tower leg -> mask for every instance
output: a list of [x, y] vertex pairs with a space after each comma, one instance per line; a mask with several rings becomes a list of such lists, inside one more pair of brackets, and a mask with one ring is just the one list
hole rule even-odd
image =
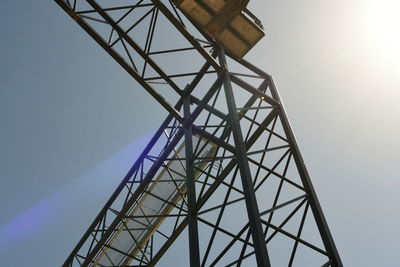
[[310, 206], [317, 224], [322, 240], [327, 251], [331, 254], [331, 258], [332, 262], [326, 266], [343, 267], [340, 257], [331, 234], [326, 220], [319, 202], [311, 181], [310, 177], [296, 141], [296, 139], [290, 125], [289, 121], [277, 90], [272, 78], [269, 75], [271, 93], [275, 100], [276, 100], [280, 103], [280, 107], [279, 116], [285, 133], [290, 140], [293, 148], [293, 156], [303, 184], [308, 193]]
[[330, 255], [330, 260], [323, 266], [344, 267], [340, 257], [326, 220], [321, 207], [315, 191], [305, 164], [298, 146], [296, 140], [294, 133], [292, 129], [284, 107], [280, 97], [279, 93], [271, 76], [245, 60], [243, 60], [242, 64], [259, 75], [267, 78], [272, 97], [279, 103], [279, 116], [284, 132], [292, 145], [293, 157], [304, 187], [308, 194], [309, 203], [319, 230], [321, 238], [326, 250]]
[[[188, 218], [189, 222], [188, 225], [189, 239], [190, 261], [190, 267], [200, 267], [199, 243], [198, 230], [198, 225], [195, 212], [196, 202], [195, 180], [194, 176], [193, 157], [193, 141], [192, 124], [189, 124], [185, 129], [185, 142], [186, 178], [187, 188], [188, 210]], [[184, 115], [185, 119], [189, 119], [190, 115], [190, 100], [188, 96], [184, 100], [183, 109], [184, 107]]]
[[219, 54], [220, 65], [224, 68], [225, 72], [223, 73], [224, 77], [224, 88], [228, 109], [228, 117], [231, 127], [236, 149], [236, 155], [240, 172], [247, 210], [251, 235], [253, 239], [257, 263], [261, 267], [271, 267], [264, 238], [260, 216], [255, 193], [252, 181], [250, 169], [246, 154], [246, 150], [237, 112], [237, 109], [232, 88], [232, 86], [227, 66], [224, 50], [220, 47]]

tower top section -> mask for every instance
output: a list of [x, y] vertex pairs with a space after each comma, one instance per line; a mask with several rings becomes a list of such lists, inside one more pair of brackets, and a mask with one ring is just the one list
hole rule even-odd
[[261, 23], [255, 16], [246, 9], [248, 0], [243, 1], [239, 0], [174, 0], [175, 4], [196, 27], [206, 36], [214, 40], [225, 48], [228, 54], [234, 58], [239, 60], [261, 39], [265, 36]]

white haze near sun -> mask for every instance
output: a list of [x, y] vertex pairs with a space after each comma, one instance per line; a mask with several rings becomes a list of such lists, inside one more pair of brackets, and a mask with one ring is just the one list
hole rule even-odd
[[399, 75], [400, 65], [400, 13], [399, 15], [400, 7], [400, 1], [392, 0], [383, 0], [379, 1], [366, 1], [364, 9], [365, 9], [365, 14], [369, 23], [365, 24], [364, 33], [369, 38], [368, 42], [370, 45], [370, 49], [376, 52], [375, 56], [379, 57], [393, 70], [397, 71]]
[[267, 32], [266, 39], [250, 56], [255, 61], [263, 60], [261, 64], [274, 78], [279, 89], [315, 187], [345, 266], [397, 266], [396, 257], [400, 235], [398, 228], [400, 224], [400, 140], [400, 0], [339, 0], [335, 1], [305, 0], [301, 1], [250, 1], [250, 10], [261, 16]]
[[[392, 142], [400, 133], [400, 125], [399, 121], [400, 107], [398, 100], [400, 96], [400, 1], [392, 0], [351, 0], [328, 1], [308, 0], [306, 1], [250, 1], [250, 9], [260, 16], [259, 10], [267, 10], [262, 17], [266, 28], [267, 36], [263, 44], [255, 48], [256, 52], [250, 55], [255, 61], [263, 54], [265, 69], [276, 78], [285, 104], [289, 109], [296, 106], [299, 99], [309, 99], [316, 103], [306, 103], [320, 108], [322, 113], [326, 112], [333, 125], [338, 124], [338, 112], [346, 112], [348, 116], [343, 116], [342, 121], [349, 130], [366, 130], [355, 142], [371, 142], [362, 138], [375, 139], [370, 148], [376, 147], [377, 153], [387, 153], [400, 159], [393, 147], [400, 149], [398, 142]], [[308, 87], [306, 91], [296, 90], [299, 85]], [[307, 81], [307, 83], [297, 85], [295, 79], [300, 82]], [[296, 115], [289, 113], [290, 117]]]

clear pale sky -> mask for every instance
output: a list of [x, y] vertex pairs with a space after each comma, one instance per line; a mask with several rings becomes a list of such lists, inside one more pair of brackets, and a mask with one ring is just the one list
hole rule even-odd
[[[6, 1], [0, 2], [0, 266], [15, 267], [23, 266], [42, 267], [60, 266], [98, 212], [165, 115], [155, 101], [143, 90], [76, 24], [52, 1]], [[252, 0], [249, 9], [259, 16], [266, 28], [267, 37], [248, 55], [248, 59], [272, 75], [279, 89], [326, 217], [345, 266], [399, 266], [400, 214], [399, 202], [400, 174], [400, 33], [400, 3], [396, 0], [278, 1]]]

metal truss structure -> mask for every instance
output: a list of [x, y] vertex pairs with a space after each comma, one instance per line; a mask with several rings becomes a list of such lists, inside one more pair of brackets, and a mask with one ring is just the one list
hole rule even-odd
[[169, 0], [54, 0], [65, 11], [145, 89], [155, 98], [169, 114], [67, 259], [63, 266], [169, 266], [168, 257], [179, 266], [342, 266], [341, 261], [308, 174], [272, 77], [245, 60], [234, 60], [225, 54], [224, 50], [190, 23]]

